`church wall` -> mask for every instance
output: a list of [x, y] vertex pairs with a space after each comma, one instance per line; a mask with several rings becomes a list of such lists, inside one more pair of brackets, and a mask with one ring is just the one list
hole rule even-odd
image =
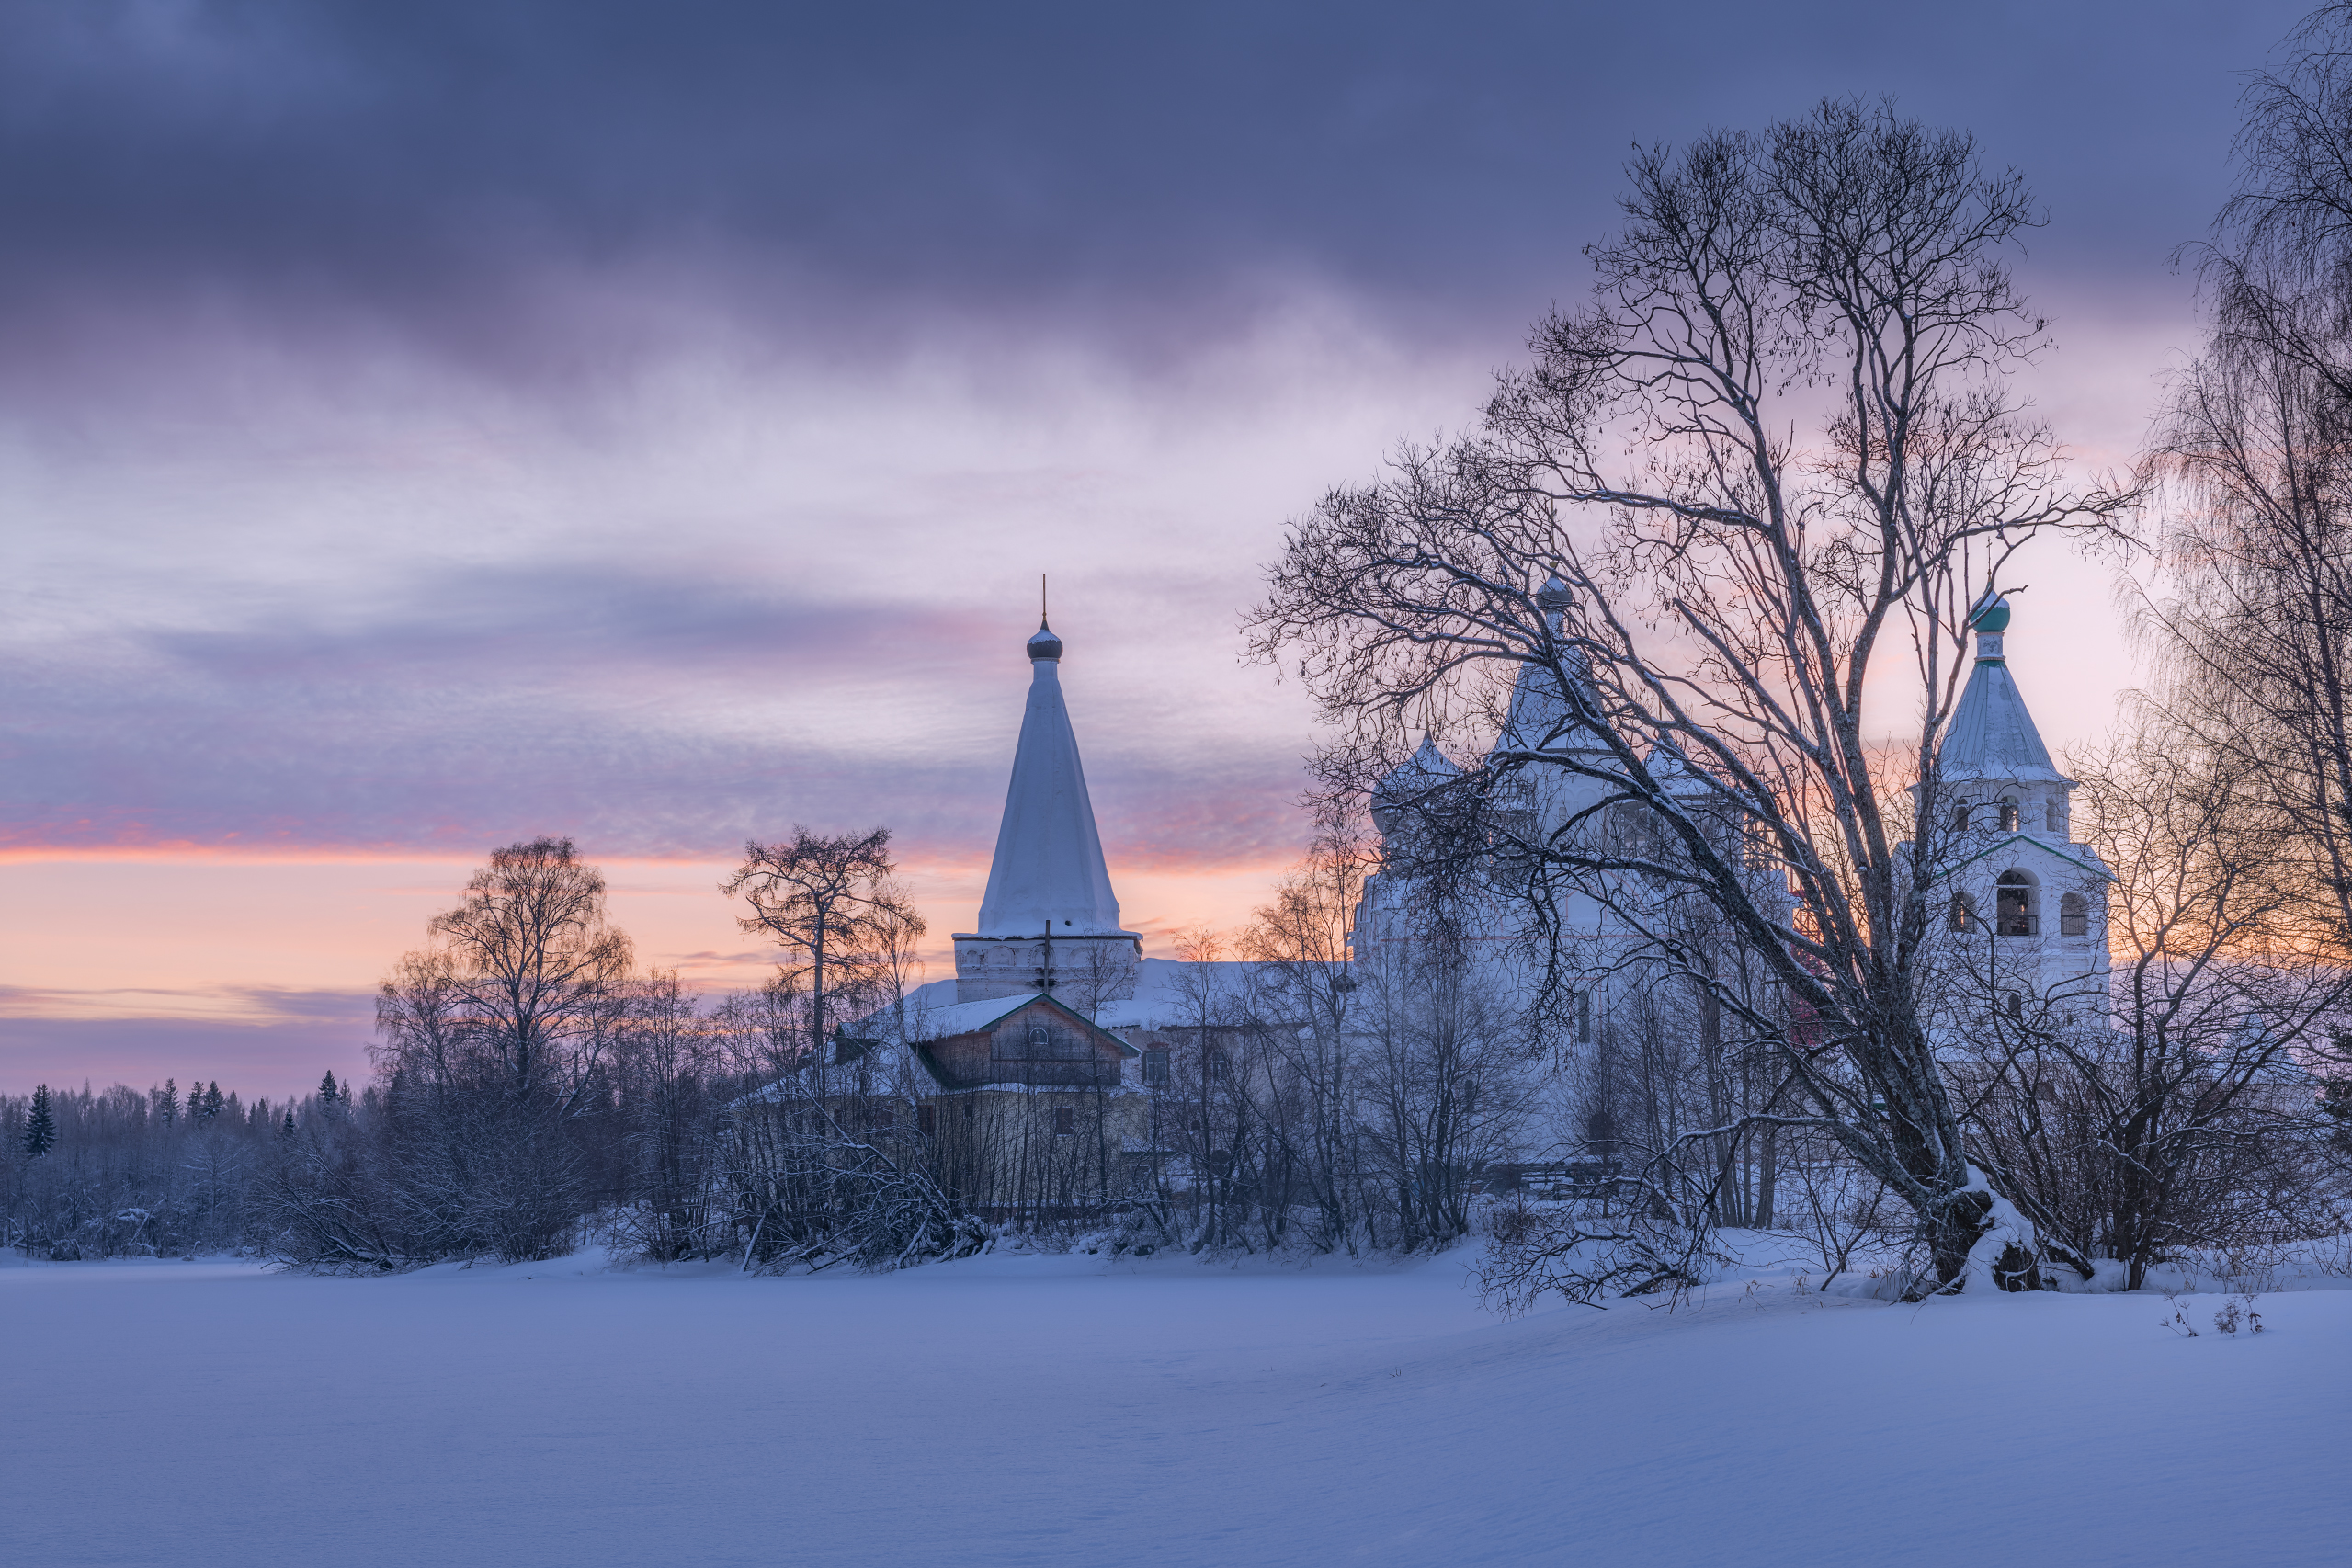
[[1107, 1003], [1131, 994], [1142, 957], [1140, 939], [1132, 936], [990, 937], [960, 933], [954, 937], [958, 1002], [983, 1001], [1047, 989], [1075, 1011], [1091, 1015]]
[[[2022, 835], [1996, 844], [1937, 884], [1934, 938], [1927, 977], [1946, 999], [1940, 1012], [1940, 1028], [1962, 1039], [1985, 1034], [1995, 1012], [2044, 1026], [2103, 1023], [2108, 1014], [2108, 879], [2088, 846], [2067, 844], [2065, 852]], [[2016, 905], [2004, 903], [2004, 893], [2025, 892], [2028, 932], [2014, 930]], [[2069, 895], [2077, 901], [2083, 929], [2074, 935], [2066, 930]], [[2026, 883], [2003, 885], [2004, 875], [2023, 876]]]

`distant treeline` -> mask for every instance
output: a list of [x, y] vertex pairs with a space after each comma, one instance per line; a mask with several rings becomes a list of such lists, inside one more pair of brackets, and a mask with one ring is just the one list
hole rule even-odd
[[[1122, 1073], [991, 1083], [983, 1094], [945, 1095], [909, 1049], [924, 1021], [908, 1011], [909, 949], [923, 928], [893, 890], [881, 834], [753, 849], [777, 883], [752, 920], [802, 960], [755, 992], [697, 998], [672, 975], [635, 971], [626, 937], [605, 922], [602, 881], [565, 840], [541, 840], [496, 851], [425, 948], [405, 957], [380, 990], [374, 1081], [358, 1088], [327, 1078], [301, 1099], [244, 1101], [217, 1088], [50, 1092], [0, 1100], [0, 1234], [31, 1256], [58, 1259], [246, 1250], [309, 1268], [376, 1272], [454, 1258], [530, 1259], [562, 1254], [593, 1233], [649, 1260], [729, 1256], [747, 1267], [885, 1266], [971, 1251], [997, 1231], [1109, 1235], [1131, 1246], [1382, 1248], [1441, 1244], [1465, 1233], [1480, 1168], [1518, 1157], [1533, 1108], [1533, 1063], [1495, 1001], [1409, 955], [1349, 962], [1344, 937], [1364, 875], [1362, 856], [1328, 845], [1282, 887], [1239, 944], [1251, 965], [1225, 966], [1207, 932], [1188, 936], [1182, 1006]], [[1087, 1016], [1110, 997], [1070, 994]]]
[[0, 1235], [37, 1256], [59, 1258], [219, 1251], [254, 1246], [252, 1176], [284, 1140], [286, 1129], [315, 1117], [321, 1098], [245, 1101], [214, 1083], [191, 1082], [185, 1092], [172, 1080], [146, 1092], [118, 1085], [102, 1091], [39, 1088], [31, 1095], [0, 1096]]

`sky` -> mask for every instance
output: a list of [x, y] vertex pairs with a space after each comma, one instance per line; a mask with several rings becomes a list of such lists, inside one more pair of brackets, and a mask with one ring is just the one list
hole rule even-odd
[[[1303, 846], [1301, 757], [1316, 738], [1305, 694], [1244, 658], [1236, 627], [1289, 521], [1333, 483], [1368, 479], [1396, 441], [1464, 428], [1538, 316], [1588, 287], [1583, 246], [1608, 235], [1630, 149], [1801, 113], [1824, 94], [1892, 95], [1905, 113], [1974, 131], [1991, 163], [2020, 167], [2050, 214], [2016, 263], [2057, 345], [2020, 384], [2087, 470], [2130, 462], [2163, 384], [2198, 344], [2193, 284], [2171, 257], [2204, 232], [2227, 186], [2238, 96], [2302, 5], [869, 5], [0, 1], [0, 1086], [198, 1076], [277, 1096], [363, 1064], [371, 987], [494, 844], [563, 833], [607, 870], [642, 958], [710, 986], [756, 983], [768, 960], [714, 890], [745, 837], [889, 825], [936, 938], [971, 926], [1017, 730], [1040, 574], [1049, 574], [1067, 690], [1119, 894], [1152, 951], [1187, 924], [1236, 927]], [[2023, 563], [2011, 664], [2053, 744], [2096, 736], [2135, 676], [2104, 562], [2047, 542]]]

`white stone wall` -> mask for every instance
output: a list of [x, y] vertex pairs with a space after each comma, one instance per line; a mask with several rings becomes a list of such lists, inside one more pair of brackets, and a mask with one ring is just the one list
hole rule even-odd
[[962, 1004], [1050, 989], [1059, 1000], [1083, 1013], [1091, 1013], [1096, 1005], [1131, 993], [1142, 958], [1140, 939], [1133, 935], [1044, 937], [1042, 934], [1026, 937], [989, 937], [968, 934], [955, 935], [956, 1000]]

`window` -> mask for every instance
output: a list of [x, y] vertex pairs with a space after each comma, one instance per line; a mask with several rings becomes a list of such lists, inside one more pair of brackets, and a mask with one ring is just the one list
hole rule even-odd
[[1976, 929], [1976, 914], [1972, 899], [1963, 892], [1954, 894], [1949, 910], [1949, 929], [1955, 932], [1967, 932]]
[[1211, 1080], [1221, 1082], [1228, 1080], [1231, 1075], [1230, 1064], [1223, 1051], [1212, 1046], [1205, 1049], [1207, 1074]]
[[872, 1129], [880, 1131], [894, 1129], [896, 1122], [895, 1108], [888, 1106], [880, 1106], [872, 1108], [869, 1114], [869, 1125]]
[[1954, 833], [1967, 832], [1970, 824], [1970, 808], [1966, 801], [1956, 803], [1953, 807], [1951, 816], [1951, 828]]
[[926, 1137], [935, 1137], [937, 1132], [937, 1107], [926, 1104], [918, 1107], [917, 1120], [920, 1133]]
[[1996, 881], [1996, 931], [2001, 937], [2029, 937], [2035, 934], [2031, 897], [2031, 879], [2028, 873], [2014, 869], [2000, 874]]
[[1015, 1021], [991, 1040], [991, 1059], [995, 1061], [1074, 1062], [1093, 1061], [1096, 1050], [1086, 1033], [1045, 1023], [1033, 1023], [1024, 1027]]
[[1592, 1016], [1591, 996], [1589, 991], [1575, 994], [1573, 1004], [1574, 1034], [1577, 1043], [1590, 1043], [1592, 1039]]
[[2011, 992], [2002, 994], [2002, 1012], [2006, 1018], [2013, 1021], [2022, 1021], [2024, 1015], [2023, 998], [2021, 993]]
[[[1663, 840], [1659, 824], [1644, 807], [1621, 805], [1613, 809], [1612, 817], [1620, 846], [1630, 858], [1652, 860], [1659, 859], [1663, 847]], [[1528, 836], [1533, 832], [1532, 813], [1516, 813], [1528, 818], [1528, 824], [1519, 836]]]
[[1073, 1106], [1055, 1107], [1052, 1111], [1053, 1132], [1058, 1136], [1072, 1135], [1075, 1132], [1075, 1109]]
[[2064, 937], [2084, 937], [2087, 935], [2087, 902], [2080, 892], [2068, 892], [2062, 897], [2060, 907], [2060, 936]]
[[970, 1123], [974, 1119], [976, 1102], [968, 1098], [962, 1102], [962, 1118], [965, 1122]]
[[2048, 803], [2046, 811], [2046, 830], [2053, 835], [2064, 836], [2068, 831], [2064, 806], [2056, 799]]
[[1142, 1081], [1148, 1086], [1165, 1086], [1171, 1082], [1170, 1051], [1164, 1048], [1151, 1048], [1144, 1051], [1142, 1064]]
[[2020, 819], [2019, 803], [2016, 796], [2003, 796], [1999, 803], [1999, 829], [2003, 832], [2015, 832], [2018, 830]]

